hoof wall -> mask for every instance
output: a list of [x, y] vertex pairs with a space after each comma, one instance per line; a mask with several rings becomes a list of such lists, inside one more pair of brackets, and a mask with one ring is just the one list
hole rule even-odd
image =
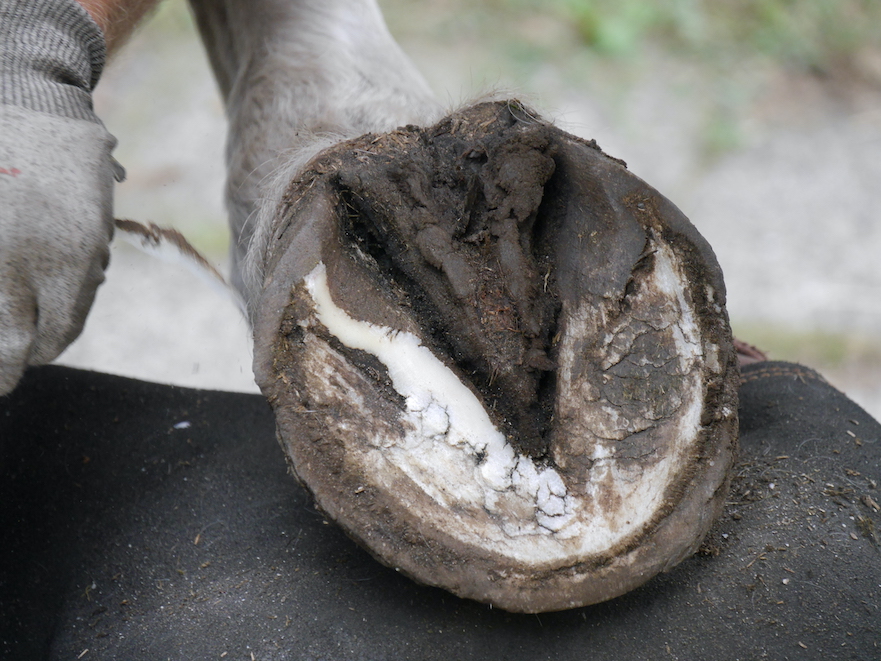
[[255, 368], [260, 386], [274, 407], [281, 441], [293, 469], [325, 513], [382, 561], [419, 581], [511, 611], [536, 612], [566, 609], [606, 600], [631, 590], [694, 552], [723, 503], [736, 446], [738, 369], [725, 310], [722, 276], [710, 247], [672, 204], [594, 145], [535, 119], [514, 102], [482, 104], [457, 113], [428, 128], [407, 127], [389, 134], [363, 136], [322, 151], [287, 189], [264, 265], [264, 286], [255, 317]]

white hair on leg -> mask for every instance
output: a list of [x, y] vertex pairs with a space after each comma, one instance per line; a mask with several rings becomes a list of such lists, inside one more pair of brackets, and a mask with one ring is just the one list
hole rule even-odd
[[[406, 124], [428, 124], [440, 118], [443, 109], [420, 74], [391, 36], [375, 0], [327, 0], [321, 4], [304, 0], [190, 0], [226, 105], [229, 124], [227, 148], [228, 177], [226, 194], [232, 232], [233, 282], [248, 300], [254, 295], [254, 279], [260, 277], [246, 253], [266, 248], [266, 229], [284, 188], [295, 172], [319, 151], [337, 141], [370, 132], [384, 132]], [[252, 264], [250, 276], [243, 273], [246, 261]]]

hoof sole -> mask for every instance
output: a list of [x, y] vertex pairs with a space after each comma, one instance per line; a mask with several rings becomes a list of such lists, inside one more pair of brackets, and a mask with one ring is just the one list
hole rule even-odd
[[721, 273], [710, 247], [672, 204], [595, 146], [529, 116], [517, 103], [485, 103], [454, 114], [431, 128], [408, 127], [389, 134], [363, 136], [323, 151], [288, 188], [265, 261], [265, 281], [255, 320], [255, 373], [275, 411], [280, 439], [295, 473], [315, 497], [318, 507], [382, 561], [419, 581], [511, 611], [536, 612], [565, 609], [606, 600], [630, 590], [693, 553], [722, 506], [736, 446], [738, 368], [726, 314]]

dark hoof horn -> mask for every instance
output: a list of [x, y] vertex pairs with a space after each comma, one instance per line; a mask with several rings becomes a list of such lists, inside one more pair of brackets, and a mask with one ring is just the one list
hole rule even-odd
[[693, 553], [722, 507], [736, 445], [738, 367], [726, 314], [723, 278], [709, 245], [671, 203], [595, 146], [536, 119], [515, 102], [482, 104], [457, 113], [429, 128], [407, 127], [388, 134], [362, 136], [322, 152], [290, 186], [278, 212], [273, 242], [264, 258], [266, 277], [255, 320], [257, 378], [276, 412], [280, 439], [296, 474], [313, 494], [319, 508], [383, 562], [422, 582], [511, 611], [536, 612], [564, 609], [604, 601], [636, 587]]

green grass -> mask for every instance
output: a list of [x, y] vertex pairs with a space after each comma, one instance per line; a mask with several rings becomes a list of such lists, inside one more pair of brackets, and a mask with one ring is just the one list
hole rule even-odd
[[876, 0], [665, 0], [661, 2], [654, 0], [492, 0], [481, 4], [482, 9], [496, 21], [517, 21], [535, 14], [549, 15], [572, 26], [585, 47], [601, 55], [623, 57], [639, 54], [647, 43], [684, 56], [714, 61], [720, 58], [726, 63], [733, 56], [749, 57], [760, 55], [784, 65], [822, 71], [830, 70], [842, 60], [854, 57], [865, 47], [881, 47], [881, 3]]
[[798, 363], [815, 369], [832, 385], [850, 396], [873, 415], [879, 418], [881, 402], [878, 375], [881, 371], [881, 338], [866, 335], [829, 332], [815, 330], [807, 331], [783, 326], [734, 323], [735, 336], [758, 347], [766, 352], [771, 360], [780, 360]]
[[817, 330], [803, 331], [795, 328], [761, 324], [734, 324], [734, 335], [741, 339], [756, 346], [767, 353], [772, 360], [782, 360], [796, 362], [815, 368], [822, 372], [826, 370], [838, 371], [852, 367], [877, 370], [881, 369], [881, 338], [862, 335], [827, 332]]
[[468, 53], [466, 64], [474, 79], [492, 82], [500, 75], [514, 88], [535, 92], [549, 66], [573, 88], [595, 97], [614, 100], [621, 91], [669, 74], [670, 67], [691, 72], [688, 102], [700, 108], [704, 118], [701, 138], [704, 155], [711, 159], [740, 146], [745, 121], [761, 94], [778, 84], [781, 77], [802, 76], [832, 80], [842, 77], [881, 86], [881, 73], [866, 70], [866, 60], [881, 60], [881, 0], [482, 0], [380, 0], [394, 35], [415, 46], [434, 42], [436, 53]]

